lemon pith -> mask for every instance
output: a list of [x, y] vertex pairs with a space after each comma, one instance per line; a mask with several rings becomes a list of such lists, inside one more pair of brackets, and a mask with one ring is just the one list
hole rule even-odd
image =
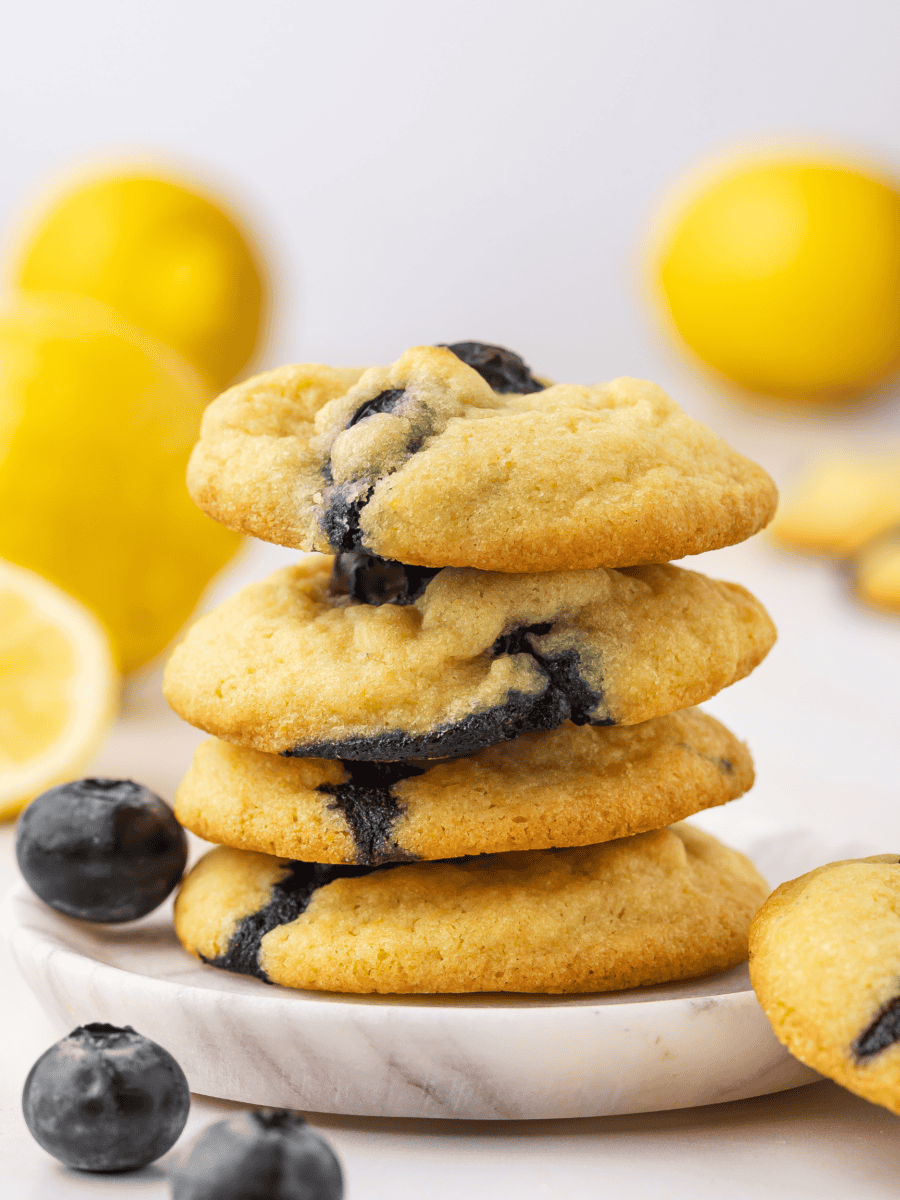
[[114, 715], [118, 688], [110, 645], [101, 624], [89, 611], [40, 576], [0, 560], [0, 820], [15, 814], [29, 799], [52, 784], [77, 775], [94, 754]]

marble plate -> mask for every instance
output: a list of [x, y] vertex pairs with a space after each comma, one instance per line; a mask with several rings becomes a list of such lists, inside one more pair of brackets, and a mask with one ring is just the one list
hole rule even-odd
[[[663, 1110], [747, 1098], [809, 1083], [819, 1076], [790, 1057], [777, 1041], [752, 992], [745, 966], [714, 977], [612, 994], [566, 997], [486, 995], [459, 997], [355, 997], [286, 990], [199, 964], [179, 947], [166, 909], [126, 926], [96, 927], [55, 914], [19, 883], [3, 902], [2, 923], [16, 960], [43, 1007], [63, 1033], [91, 1020], [130, 1025], [165, 1046], [182, 1064], [194, 1092], [248, 1103], [365, 1116], [492, 1119], [581, 1117]], [[768, 878], [789, 876], [783, 865]], [[783, 860], [786, 842], [781, 837], [776, 844]]]

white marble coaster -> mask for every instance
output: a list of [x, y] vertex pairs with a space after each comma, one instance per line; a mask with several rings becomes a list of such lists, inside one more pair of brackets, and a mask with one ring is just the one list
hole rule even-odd
[[757, 1096], [810, 1082], [819, 1076], [790, 1057], [777, 1041], [752, 992], [745, 966], [711, 978], [611, 994], [570, 997], [483, 995], [459, 997], [356, 997], [293, 991], [201, 965], [180, 949], [167, 908], [124, 927], [93, 926], [57, 915], [19, 883], [7, 897], [2, 910], [3, 927], [16, 960], [43, 1007], [64, 1033], [90, 1020], [130, 1025], [167, 1048], [183, 1066], [193, 1091], [246, 1103], [369, 1116], [493, 1119], [580, 1117], [663, 1110]]

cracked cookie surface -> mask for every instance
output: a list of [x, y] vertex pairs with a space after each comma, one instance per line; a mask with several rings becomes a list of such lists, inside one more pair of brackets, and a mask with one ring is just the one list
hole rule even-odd
[[201, 859], [185, 879], [175, 905], [175, 930], [187, 951], [212, 964], [293, 988], [360, 993], [601, 992], [714, 973], [736, 965], [746, 957], [749, 921], [769, 889], [747, 859], [691, 826], [679, 825], [597, 845], [563, 850], [527, 851], [468, 859], [368, 868], [301, 863], [220, 846]]
[[246, 588], [192, 625], [166, 667], [164, 690], [171, 706], [187, 721], [222, 739], [267, 752], [321, 758], [397, 760], [465, 755], [536, 729], [554, 729], [567, 720], [598, 725], [635, 724], [703, 701], [753, 670], [772, 646], [776, 633], [764, 609], [745, 589], [669, 565], [525, 575], [447, 568], [432, 576], [412, 603], [367, 604], [332, 588], [332, 558], [312, 557]]
[[344, 763], [334, 760], [282, 758], [212, 739], [202, 744], [176, 794], [175, 809], [179, 823], [209, 842], [310, 862], [364, 865], [598, 843], [661, 827], [740, 796], [753, 785], [753, 768], [748, 750], [719, 722], [695, 708], [633, 726], [600, 728], [565, 724], [555, 731], [533, 733], [465, 758], [421, 763]]
[[779, 1040], [800, 1060], [851, 1091], [900, 1114], [900, 856], [893, 854], [829, 864], [778, 887], [757, 915], [751, 931], [751, 982]]
[[[231, 388], [208, 407], [188, 472], [189, 491], [202, 510], [231, 528], [300, 550], [359, 550], [416, 565], [473, 567], [494, 571], [537, 572], [661, 562], [739, 542], [761, 529], [773, 515], [777, 493], [767, 474], [681, 410], [657, 385], [628, 377], [593, 386], [542, 383], [527, 372], [489, 372], [477, 354], [468, 353], [472, 366], [447, 346], [409, 349], [393, 366], [344, 371], [313, 364], [283, 367]], [[496, 391], [506, 378], [526, 392]]]

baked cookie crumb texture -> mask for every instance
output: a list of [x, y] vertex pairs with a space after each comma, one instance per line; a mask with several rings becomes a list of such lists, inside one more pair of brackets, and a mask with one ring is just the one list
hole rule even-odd
[[600, 845], [375, 868], [310, 865], [220, 846], [201, 860], [186, 879], [176, 905], [176, 929], [185, 947], [202, 960], [272, 982], [314, 990], [393, 993], [507, 991], [559, 993], [609, 991], [726, 970], [746, 958], [748, 924], [768, 889], [748, 860], [696, 829], [676, 826]]
[[528, 734], [459, 759], [388, 763], [282, 758], [212, 739], [200, 745], [176, 796], [176, 815], [184, 826], [207, 841], [303, 861], [365, 865], [597, 843], [660, 827], [739, 797], [753, 785], [753, 766], [747, 749], [723, 725], [695, 708], [619, 729], [564, 725], [553, 731]]
[[603, 726], [634, 724], [702, 702], [752, 671], [775, 642], [775, 629], [761, 604], [743, 588], [669, 565], [525, 575], [448, 568], [407, 585], [391, 575], [383, 562], [371, 570], [373, 585], [396, 594], [393, 603], [361, 602], [343, 587], [365, 593], [364, 571], [343, 559], [311, 558], [246, 588], [195, 623], [167, 664], [164, 689], [170, 704], [184, 719], [216, 736], [269, 753], [342, 759], [403, 760], [470, 754], [533, 730], [555, 729], [565, 721]]
[[668, 560], [738, 542], [762, 528], [773, 514], [777, 494], [768, 475], [681, 411], [657, 385], [627, 377], [593, 387], [554, 384], [502, 346], [460, 342], [411, 348], [392, 366], [345, 370], [310, 364], [280, 368], [232, 388], [208, 407], [188, 472], [189, 491], [203, 511], [233, 529], [315, 554], [245, 589], [195, 622], [169, 660], [163, 689], [175, 712], [214, 737], [200, 746], [175, 798], [179, 822], [217, 846], [184, 879], [174, 913], [183, 946], [207, 964], [285, 986], [349, 993], [604, 992], [719, 972], [744, 961], [750, 921], [768, 889], [747, 859], [680, 821], [740, 797], [754, 782], [750, 753], [726, 728], [694, 707], [750, 673], [772, 648], [776, 632], [765, 610], [746, 589], [673, 566]]
[[348, 372], [313, 364], [283, 367], [237, 385], [208, 407], [187, 476], [190, 494], [205, 512], [231, 528], [297, 549], [330, 552], [356, 550], [427, 567], [457, 566], [518, 573], [626, 566], [665, 561], [739, 542], [762, 528], [774, 513], [777, 492], [767, 474], [685, 413], [654, 383], [626, 378], [590, 387], [537, 380], [515, 354], [474, 342], [448, 347], [414, 347], [391, 366]]

